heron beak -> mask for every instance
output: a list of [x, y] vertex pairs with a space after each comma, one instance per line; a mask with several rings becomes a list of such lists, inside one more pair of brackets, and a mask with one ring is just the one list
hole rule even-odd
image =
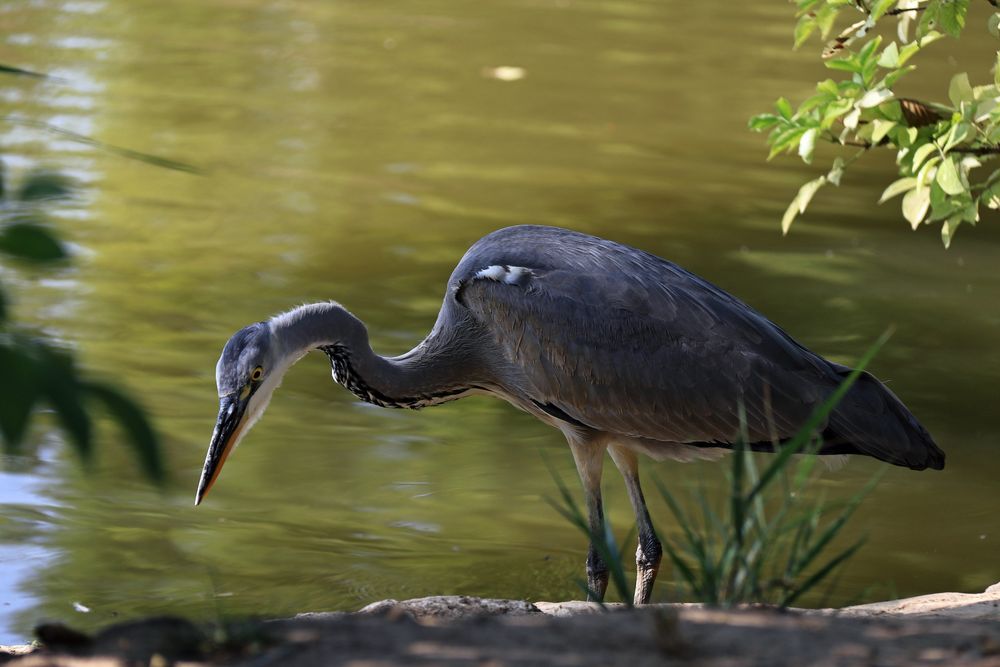
[[245, 422], [244, 417], [249, 398], [242, 400], [236, 393], [220, 398], [220, 410], [204, 464], [197, 491], [195, 506], [199, 505], [217, 479], [228, 456], [233, 447], [238, 440]]

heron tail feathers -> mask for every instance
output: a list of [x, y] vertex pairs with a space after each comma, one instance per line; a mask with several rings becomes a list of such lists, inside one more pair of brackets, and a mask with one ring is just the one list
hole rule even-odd
[[[847, 394], [834, 410], [823, 433], [824, 444], [820, 454], [864, 454], [896, 465], [918, 470], [929, 468], [939, 470], [944, 468], [945, 455], [926, 430], [890, 389], [871, 374], [863, 372]], [[835, 371], [843, 377], [850, 373], [851, 369], [836, 364]]]

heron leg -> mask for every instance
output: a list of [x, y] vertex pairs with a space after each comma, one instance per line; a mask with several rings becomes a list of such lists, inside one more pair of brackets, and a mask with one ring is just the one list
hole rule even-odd
[[588, 591], [588, 600], [602, 601], [608, 585], [609, 577], [609, 570], [596, 547], [593, 536], [604, 536], [604, 517], [600, 484], [602, 473], [603, 459], [607, 446], [590, 441], [582, 441], [574, 439], [568, 439], [583, 487], [588, 514], [589, 529], [591, 537], [586, 564]]
[[610, 445], [609, 452], [615, 464], [623, 475], [630, 500], [636, 516], [638, 535], [638, 544], [636, 554], [637, 575], [634, 596], [634, 605], [646, 604], [650, 601], [653, 585], [658, 572], [662, 554], [662, 546], [653, 528], [640, 485], [638, 473], [638, 462], [635, 452], [617, 445]]

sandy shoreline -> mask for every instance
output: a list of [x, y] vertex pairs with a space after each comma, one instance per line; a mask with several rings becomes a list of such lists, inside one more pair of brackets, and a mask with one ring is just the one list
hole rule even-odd
[[0, 647], [0, 662], [6, 667], [107, 667], [123, 665], [219, 665], [313, 667], [320, 665], [497, 665], [576, 665], [581, 666], [685, 664], [734, 666], [863, 665], [897, 666], [926, 665], [1000, 667], [1000, 587], [998, 583], [980, 594], [943, 593], [832, 610], [709, 609], [698, 605], [659, 604], [631, 610], [609, 605], [608, 611], [588, 602], [530, 602], [443, 596], [404, 601], [384, 600], [356, 612], [305, 613], [290, 619], [235, 622], [222, 629], [201, 627], [179, 618], [155, 618], [116, 624], [90, 637], [62, 626], [43, 626], [38, 631], [46, 647]]

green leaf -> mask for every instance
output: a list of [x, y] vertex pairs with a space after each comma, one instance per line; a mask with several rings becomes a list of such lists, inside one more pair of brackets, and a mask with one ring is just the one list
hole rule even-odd
[[818, 131], [816, 128], [811, 128], [804, 133], [801, 138], [799, 143], [798, 154], [806, 164], [811, 164], [813, 154], [815, 147], [816, 139]]
[[931, 0], [925, 7], [916, 30], [916, 36], [919, 43], [925, 36], [930, 34], [937, 25], [940, 6], [944, 0]]
[[962, 102], [972, 101], [974, 98], [974, 92], [969, 80], [968, 74], [963, 72], [954, 75], [951, 80], [948, 91], [949, 98], [954, 106], [958, 108]]
[[891, 69], [896, 69], [899, 65], [899, 50], [895, 41], [892, 41], [883, 51], [878, 60], [878, 65], [884, 68]]
[[995, 100], [1000, 94], [1000, 87], [993, 84], [974, 86], [973, 89], [974, 99], [980, 101]]
[[914, 55], [921, 49], [921, 45], [916, 42], [912, 42], [905, 45], [899, 50], [897, 62], [895, 67], [901, 67]]
[[880, 45], [882, 40], [881, 36], [876, 35], [876, 36], [867, 42], [860, 50], [857, 57], [862, 66], [862, 68], [870, 62], [874, 62], [873, 57], [875, 52]]
[[789, 102], [786, 98], [782, 97], [775, 102], [775, 106], [779, 114], [786, 120], [790, 120], [792, 116], [792, 110]]
[[844, 127], [850, 130], [854, 130], [857, 126], [860, 120], [861, 108], [854, 108], [851, 112], [846, 115], [843, 120]]
[[902, 193], [912, 189], [917, 186], [917, 179], [913, 177], [905, 177], [899, 179], [888, 186], [882, 194], [878, 202], [880, 204]]
[[852, 100], [846, 99], [838, 99], [827, 106], [826, 110], [819, 126], [823, 129], [829, 129], [838, 118], [852, 109], [853, 105]]
[[869, 90], [857, 103], [858, 108], [863, 109], [875, 107], [893, 98], [894, 94], [892, 91], [884, 88]]
[[826, 93], [835, 97], [840, 95], [840, 89], [837, 83], [831, 77], [817, 83], [816, 90], [817, 93]]
[[958, 197], [949, 196], [935, 180], [930, 185], [930, 197], [931, 207], [929, 216], [926, 218], [926, 222], [930, 222], [944, 219], [957, 212], [964, 206], [964, 203], [958, 201]]
[[90, 460], [92, 454], [91, 441], [91, 421], [82, 404], [83, 393], [70, 355], [46, 345], [40, 345], [37, 370], [42, 386], [42, 394], [54, 410], [61, 425], [71, 437], [74, 444], [82, 459], [86, 462]]
[[936, 176], [936, 181], [941, 187], [943, 191], [949, 195], [959, 195], [967, 190], [961, 179], [954, 157], [950, 156], [942, 162], [938, 168]]
[[1000, 13], [993, 13], [988, 20], [987, 26], [990, 33], [996, 38], [1000, 38]]
[[70, 180], [58, 174], [43, 172], [37, 172], [26, 178], [17, 197], [20, 201], [35, 201], [65, 198], [72, 193], [72, 189]]
[[[910, 149], [913, 145], [913, 141], [916, 137], [918, 131], [914, 128], [909, 128], [902, 125], [898, 125], [891, 130], [888, 136], [895, 146], [904, 149]], [[902, 163], [902, 155], [897, 161]]]
[[926, 214], [930, 205], [930, 189], [925, 186], [918, 186], [907, 193], [904, 197], [902, 203], [902, 212], [906, 220], [910, 222], [911, 226], [915, 229], [919, 226]]
[[937, 147], [932, 143], [926, 143], [917, 148], [913, 155], [912, 164], [912, 171], [918, 171], [928, 157], [935, 153], [937, 151]]
[[793, 127], [777, 130], [775, 135], [769, 137], [772, 144], [768, 159], [772, 158], [779, 153], [785, 150], [797, 145], [801, 137], [808, 128], [791, 126]]
[[[910, 42], [910, 27], [920, 16], [914, 16], [914, 12], [910, 11], [902, 11], [897, 18], [897, 26], [896, 33], [901, 43], [905, 43]], [[908, 9], [914, 0], [909, 0], [906, 5]], [[902, 10], [904, 7], [900, 7]]]
[[781, 226], [783, 234], [787, 234], [792, 223], [797, 215], [803, 213], [818, 189], [824, 185], [827, 181], [826, 176], [821, 176], [801, 186], [796, 196], [792, 201], [783, 216]]
[[825, 66], [830, 69], [855, 73], [860, 73], [861, 69], [861, 65], [852, 59], [844, 58], [832, 59], [824, 62]]
[[930, 30], [919, 38], [918, 42], [921, 49], [931, 44], [944, 38], [946, 36], [935, 30]]
[[943, 152], [949, 151], [954, 147], [961, 143], [974, 134], [974, 130], [971, 124], [966, 122], [960, 122], [953, 125], [948, 134], [943, 148]]
[[846, 166], [844, 160], [838, 156], [834, 161], [831, 168], [826, 177], [828, 182], [836, 186], [839, 186]]
[[818, 92], [805, 100], [800, 104], [797, 113], [800, 117], [812, 110], [820, 107], [824, 107], [828, 105], [837, 98], [837, 95], [824, 92]]
[[839, 8], [836, 2], [828, 2], [825, 6], [819, 9], [816, 16], [817, 22], [823, 38], [826, 39], [832, 29], [839, 12]]
[[937, 15], [937, 22], [939, 27], [946, 33], [954, 38], [958, 38], [964, 26], [969, 4], [969, 0], [944, 0], [940, 3]]
[[870, 16], [873, 21], [877, 20], [886, 14], [885, 13], [895, 5], [897, 0], [877, 0], [872, 4]]
[[943, 160], [939, 155], [934, 155], [926, 161], [917, 173], [918, 186], [928, 185], [930, 183], [938, 164]]
[[943, 222], [941, 230], [941, 237], [945, 248], [948, 249], [956, 231], [962, 221], [962, 217], [959, 215], [954, 215]]
[[4, 293], [2, 288], [2, 284], [0, 284], [0, 328], [2, 328], [6, 320], [7, 316], [7, 307]]
[[748, 124], [749, 129], [759, 132], [766, 130], [780, 123], [782, 119], [774, 114], [765, 114], [757, 114], [749, 119]]
[[49, 78], [49, 75], [44, 74], [4, 64], [0, 64], [0, 73], [33, 78], [38, 78], [42, 79]]
[[996, 210], [996, 209], [1000, 209], [1000, 183], [995, 183], [985, 190], [980, 196], [980, 201], [985, 202], [988, 208]]
[[154, 481], [161, 481], [166, 477], [160, 452], [159, 441], [143, 411], [135, 402], [116, 388], [103, 383], [88, 381], [82, 385], [87, 393], [102, 402], [108, 411], [126, 433], [129, 443], [137, 455], [147, 476]]
[[873, 144], [879, 144], [888, 133], [892, 129], [897, 125], [894, 121], [881, 119], [874, 119], [872, 123], [873, 127], [871, 140]]
[[979, 221], [979, 216], [978, 201], [973, 201], [961, 211], [962, 220], [974, 225]]
[[794, 29], [794, 48], [799, 48], [815, 30], [818, 26], [815, 16], [810, 16], [808, 13], [799, 18]]
[[890, 88], [898, 82], [902, 77], [916, 69], [916, 66], [905, 66], [890, 72], [882, 79], [880, 85]]
[[3, 375], [0, 384], [0, 433], [4, 446], [8, 449], [16, 449], [24, 437], [30, 414], [38, 399], [40, 389], [37, 370], [37, 360], [33, 357], [31, 343], [21, 338], [13, 338], [0, 339], [0, 367]]
[[44, 227], [32, 222], [20, 222], [12, 224], [0, 229], [0, 251], [14, 257], [34, 262], [50, 262], [66, 258], [67, 254], [61, 243]]
[[821, 3], [825, 3], [825, 0], [796, 0], [796, 17], [812, 11]]
[[979, 101], [974, 110], [974, 120], [978, 123], [985, 123], [989, 121], [993, 113], [1000, 105], [1000, 98], [994, 97], [986, 97]]
[[879, 109], [877, 118], [881, 118], [884, 120], [890, 120], [897, 123], [903, 123], [903, 111], [899, 102], [898, 101], [894, 104], [888, 104]]

